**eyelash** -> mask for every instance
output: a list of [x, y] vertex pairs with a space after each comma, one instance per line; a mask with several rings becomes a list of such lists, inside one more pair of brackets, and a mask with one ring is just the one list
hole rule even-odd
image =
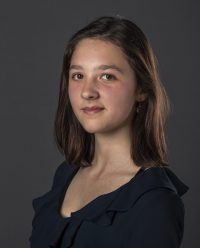
[[[109, 73], [103, 73], [105, 74], [101, 74], [101, 76], [106, 75], [108, 75], [112, 77], [111, 81], [113, 79], [114, 80], [117, 78], [113, 75]], [[74, 76], [78, 75], [82, 75], [80, 73], [77, 73], [73, 74], [71, 78], [74, 79]], [[109, 78], [108, 81], [110, 81]], [[77, 81], [77, 80], [76, 79], [76, 81]]]

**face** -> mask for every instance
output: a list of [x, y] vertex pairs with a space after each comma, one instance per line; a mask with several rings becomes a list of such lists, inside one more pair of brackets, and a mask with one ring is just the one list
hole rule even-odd
[[[96, 39], [87, 38], [80, 41], [77, 45], [71, 59], [70, 66], [68, 91], [71, 104], [73, 111], [83, 128], [90, 133], [103, 133], [114, 132], [122, 128], [129, 128], [134, 109], [133, 108], [135, 101], [138, 100], [136, 94], [136, 82], [134, 73], [127, 61], [124, 54], [121, 49], [112, 43]], [[87, 113], [81, 108], [96, 106], [103, 108], [101, 111], [94, 113]]]

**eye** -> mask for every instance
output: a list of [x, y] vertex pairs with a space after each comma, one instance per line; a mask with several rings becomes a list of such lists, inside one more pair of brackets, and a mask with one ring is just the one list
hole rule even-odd
[[[82, 75], [83, 74], [77, 73], [74, 74], [70, 77], [75, 80], [77, 80], [81, 79]], [[78, 76], [76, 79], [75, 76]]]
[[111, 80], [109, 79], [114, 80], [117, 78], [114, 76], [114, 75], [106, 73], [107, 74], [103, 74], [103, 76], [106, 76], [106, 80]]

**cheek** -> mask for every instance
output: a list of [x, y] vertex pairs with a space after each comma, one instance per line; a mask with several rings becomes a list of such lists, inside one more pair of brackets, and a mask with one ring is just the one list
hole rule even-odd
[[76, 104], [78, 98], [79, 92], [79, 88], [77, 86], [69, 84], [68, 89], [68, 93], [70, 101], [72, 106]]
[[116, 87], [112, 89], [109, 90], [111, 91], [107, 92], [107, 95], [105, 92], [105, 97], [110, 107], [112, 107], [112, 110], [116, 110], [117, 112], [124, 111], [129, 111], [132, 107], [134, 103], [135, 99], [134, 88], [132, 87], [126, 88], [120, 87]]

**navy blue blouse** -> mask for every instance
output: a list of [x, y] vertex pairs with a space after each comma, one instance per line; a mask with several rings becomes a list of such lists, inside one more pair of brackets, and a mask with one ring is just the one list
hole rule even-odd
[[189, 187], [182, 182], [169, 167], [152, 167], [145, 170], [142, 167], [131, 180], [115, 190], [109, 193], [105, 194], [99, 196], [77, 211], [71, 213], [71, 217], [63, 217], [60, 213], [61, 205], [64, 199], [65, 193], [69, 185], [79, 168], [71, 165], [64, 160], [57, 168], [55, 173], [51, 190], [38, 198], [33, 199], [32, 204], [35, 212], [32, 222], [32, 231], [29, 239], [31, 248], [66, 248], [70, 247], [77, 248], [141, 248], [179, 248], [182, 241], [184, 230], [184, 222], [185, 210], [183, 201], [180, 197], [187, 192]]

